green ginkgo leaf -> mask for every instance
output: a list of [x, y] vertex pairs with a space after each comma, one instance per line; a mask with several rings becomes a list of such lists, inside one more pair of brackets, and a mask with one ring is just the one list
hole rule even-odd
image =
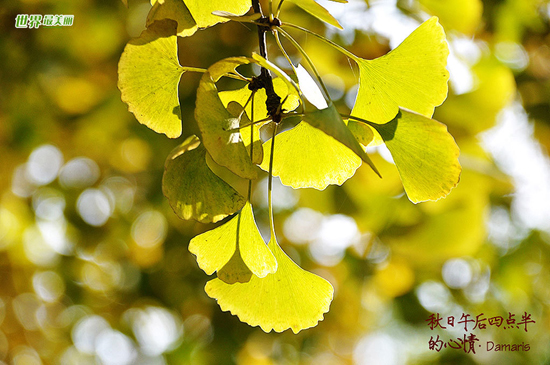
[[447, 96], [448, 88], [447, 83], [449, 76], [446, 65], [449, 52], [444, 32], [436, 17], [432, 17], [421, 25], [413, 32], [396, 48], [382, 57], [372, 60], [368, 60], [353, 56], [354, 60], [358, 63], [360, 72], [360, 84], [356, 102], [351, 115], [376, 123], [385, 123], [393, 119], [397, 114], [400, 107], [406, 108], [427, 117], [432, 117], [435, 107], [441, 105]]
[[121, 92], [121, 98], [128, 106], [129, 111], [133, 113], [138, 121], [157, 132], [166, 134], [170, 138], [180, 137], [182, 131], [179, 100], [178, 95], [178, 86], [181, 76], [186, 71], [195, 69], [187, 67], [182, 67], [179, 63], [177, 53], [176, 23], [170, 20], [164, 20], [155, 23], [143, 32], [139, 37], [132, 40], [126, 45], [118, 66], [118, 86]]
[[241, 209], [247, 200], [239, 194], [229, 185], [212, 172], [206, 162], [206, 151], [196, 136], [191, 136], [179, 146], [172, 151], [166, 162], [162, 185], [164, 194], [168, 199], [173, 210], [182, 219], [194, 219], [202, 223], [216, 222]]
[[[257, 227], [254, 218], [251, 205], [247, 202], [239, 213], [229, 221], [218, 227], [195, 237], [190, 241], [189, 251], [195, 255], [199, 266], [206, 274], [210, 275], [226, 266], [233, 256], [235, 262], [241, 260], [256, 277], [263, 277], [277, 270], [277, 263], [273, 255], [263, 240]], [[246, 274], [246, 270], [240, 271], [238, 262], [232, 265], [233, 270], [225, 270], [239, 274], [235, 277], [240, 278], [242, 273]], [[234, 281], [242, 281], [238, 279]]]
[[[330, 184], [341, 185], [354, 174], [361, 164], [361, 159], [350, 149], [327, 134], [305, 122], [301, 122], [294, 128], [277, 134], [273, 164], [273, 175], [278, 176], [283, 184], [295, 188], [314, 188], [322, 191]], [[261, 168], [268, 172], [272, 139], [263, 144], [264, 158]]]
[[231, 13], [236, 16], [245, 14], [251, 7], [251, 0], [151, 0], [152, 8], [147, 19], [147, 27], [156, 20], [171, 19], [178, 22], [178, 35], [183, 37], [193, 35], [198, 28], [206, 28], [216, 24], [229, 21], [230, 19], [211, 14], [218, 11]]
[[210, 297], [216, 299], [223, 311], [230, 311], [233, 315], [237, 315], [241, 321], [245, 322], [252, 326], [259, 326], [266, 332], [274, 331], [281, 332], [290, 328], [295, 333], [317, 325], [318, 321], [323, 320], [323, 314], [327, 312], [333, 297], [333, 287], [328, 281], [299, 267], [283, 252], [276, 241], [273, 231], [269, 244], [269, 248], [274, 255], [278, 264], [277, 271], [262, 278], [253, 275], [248, 282], [229, 284], [217, 278], [206, 283], [205, 291]]
[[323, 7], [313, 0], [286, 0], [295, 4], [313, 16], [324, 22], [333, 26], [339, 29], [343, 29], [336, 19]]
[[193, 35], [197, 31], [198, 27], [189, 10], [182, 0], [164, 0], [163, 3], [156, 1], [153, 5], [147, 17], [146, 26], [149, 27], [156, 21], [167, 19], [173, 20], [177, 22], [177, 35], [181, 37], [185, 37]]
[[225, 107], [220, 99], [215, 82], [225, 74], [233, 71], [239, 65], [249, 63], [248, 58], [231, 58], [220, 61], [210, 67], [202, 77], [197, 92], [195, 118], [200, 129], [204, 145], [215, 162], [220, 165], [226, 167], [238, 176], [248, 179], [254, 179], [258, 176], [256, 169], [244, 144], [239, 130], [240, 124], [239, 119], [230, 113]]
[[414, 203], [430, 200], [434, 201], [444, 197], [459, 183], [461, 168], [458, 160], [459, 148], [445, 125], [435, 120], [402, 109], [391, 122], [380, 124], [370, 123], [380, 135], [391, 153], [400, 175], [406, 193], [409, 199]]

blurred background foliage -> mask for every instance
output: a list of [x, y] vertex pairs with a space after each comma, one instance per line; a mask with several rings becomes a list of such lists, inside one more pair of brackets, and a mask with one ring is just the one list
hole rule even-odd
[[[117, 63], [125, 43], [142, 32], [150, 5], [146, 0], [130, 0], [128, 9], [118, 0], [20, 0], [2, 3], [0, 14], [0, 363], [123, 364], [273, 364], [284, 363], [327, 364], [476, 363], [546, 363], [550, 357], [550, 96], [550, 4], [543, 0], [349, 0], [348, 4], [321, 2], [338, 18], [345, 31], [331, 30], [290, 3], [285, 4], [282, 18], [326, 35], [361, 57], [375, 58], [388, 52], [429, 15], [437, 15], [447, 32], [450, 51], [451, 90], [447, 101], [436, 110], [435, 118], [447, 124], [461, 149], [462, 179], [444, 201], [412, 205], [405, 196], [396, 170], [383, 147], [369, 151], [384, 177], [381, 181], [365, 166], [341, 187], [332, 186], [321, 192], [312, 189], [294, 190], [276, 182], [274, 194], [278, 240], [294, 261], [328, 279], [336, 290], [330, 312], [317, 327], [298, 333], [265, 333], [222, 311], [203, 291], [207, 278], [186, 248], [191, 237], [213, 227], [178, 219], [161, 193], [161, 180], [165, 156], [180, 140], [169, 140], [137, 123], [121, 101], [117, 84]], [[430, 330], [426, 321], [431, 313], [493, 317], [515, 314], [518, 320], [525, 311], [537, 322], [525, 330], [490, 327], [474, 332], [482, 342], [531, 344], [528, 352], [499, 352], [477, 349], [476, 355], [448, 348], [439, 352], [428, 349], [431, 335], [447, 341], [467, 334], [462, 329]], [[255, 27], [228, 22], [179, 40], [181, 64], [203, 68], [227, 56], [248, 55], [258, 47]], [[319, 68], [340, 111], [349, 112], [357, 91], [357, 69], [347, 58], [313, 38], [296, 34]], [[180, 84], [184, 138], [199, 131], [192, 115], [199, 76], [187, 73]], [[75, 18], [73, 27], [15, 29], [16, 14], [72, 14]], [[253, 197], [259, 226], [267, 235], [266, 179], [257, 184]], [[284, 68], [284, 60], [271, 43], [268, 56]]]

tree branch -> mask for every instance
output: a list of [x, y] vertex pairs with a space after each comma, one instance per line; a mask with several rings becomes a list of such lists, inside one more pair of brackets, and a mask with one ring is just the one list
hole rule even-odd
[[[262, 67], [260, 74], [255, 81], [250, 84], [248, 88], [254, 89], [265, 88], [267, 97], [266, 106], [268, 114], [276, 124], [280, 123], [282, 119], [281, 112], [281, 99], [274, 90], [271, 73], [266, 68]], [[252, 0], [252, 5], [254, 12], [262, 15], [260, 22], [268, 25], [258, 24], [257, 26], [259, 42], [259, 47], [260, 55], [267, 60], [266, 33], [270, 28], [270, 23], [269, 18], [264, 16], [260, 5], [259, 0]]]

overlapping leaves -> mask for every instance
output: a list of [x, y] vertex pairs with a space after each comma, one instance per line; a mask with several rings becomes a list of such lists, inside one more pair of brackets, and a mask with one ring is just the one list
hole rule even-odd
[[[256, 225], [251, 204], [228, 183], [214, 172], [226, 168], [238, 179], [255, 180], [258, 176], [257, 165], [281, 179], [283, 183], [296, 188], [312, 187], [321, 190], [332, 184], [340, 185], [353, 175], [363, 161], [379, 173], [361, 145], [385, 143], [392, 155], [409, 198], [413, 203], [445, 197], [457, 183], [461, 170], [458, 160], [458, 148], [444, 125], [431, 119], [434, 109], [446, 99], [448, 74], [445, 68], [448, 51], [443, 30], [435, 17], [425, 22], [393, 51], [378, 59], [368, 60], [346, 53], [358, 63], [360, 72], [358, 96], [349, 120], [344, 121], [331, 101], [292, 113], [308, 96], [300, 77], [297, 83], [278, 67], [260, 55], [224, 59], [204, 70], [180, 66], [177, 55], [177, 36], [191, 36], [195, 31], [246, 13], [250, 7], [250, 0], [153, 0], [145, 32], [126, 46], [119, 65], [119, 85], [123, 99], [139, 121], [154, 130], [173, 138], [182, 134], [177, 89], [181, 75], [188, 70], [203, 72], [197, 92], [195, 115], [201, 138], [192, 136], [174, 150], [166, 162], [163, 180], [163, 191], [178, 216], [203, 222], [217, 222], [233, 214], [225, 223], [192, 239], [189, 246], [199, 265], [208, 275], [217, 274], [205, 287], [207, 294], [217, 300], [222, 310], [229, 311], [253, 326], [259, 325], [264, 331], [283, 331], [289, 328], [296, 332], [314, 326], [328, 310], [334, 290], [327, 281], [300, 268], [283, 252], [276, 239], [271, 215], [271, 240], [265, 244]], [[246, 84], [242, 89], [220, 92], [216, 84], [223, 75], [244, 79], [235, 69], [251, 62], [272, 71], [274, 90], [283, 101], [281, 108], [284, 117], [294, 115], [302, 119], [296, 126], [277, 135], [275, 145], [272, 138], [261, 145], [260, 128], [266, 121], [257, 121], [268, 117], [266, 106], [266, 92], [262, 89], [251, 91]], [[288, 0], [323, 21], [336, 27], [341, 26], [327, 11], [313, 0]], [[249, 22], [258, 17], [247, 17]]]

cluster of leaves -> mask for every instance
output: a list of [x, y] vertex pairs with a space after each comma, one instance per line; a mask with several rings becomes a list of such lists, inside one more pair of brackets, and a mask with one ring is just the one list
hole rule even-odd
[[[342, 185], [364, 161], [379, 175], [377, 169], [365, 151], [365, 147], [385, 143], [397, 167], [407, 196], [413, 203], [444, 198], [458, 182], [461, 170], [458, 160], [458, 148], [445, 125], [431, 119], [435, 107], [443, 103], [448, 93], [446, 64], [448, 50], [444, 32], [435, 16], [421, 25], [393, 51], [377, 59], [369, 60], [358, 57], [322, 36], [296, 25], [279, 20], [284, 0], [269, 3], [269, 14], [263, 15], [258, 2], [215, 0], [152, 0], [152, 8], [147, 19], [147, 29], [137, 38], [127, 44], [119, 64], [119, 87], [124, 101], [140, 123], [171, 138], [178, 138], [183, 133], [177, 87], [184, 72], [202, 72], [197, 94], [195, 116], [201, 136], [190, 136], [170, 154], [166, 162], [162, 190], [179, 217], [212, 224], [234, 214], [232, 218], [216, 228], [193, 238], [188, 248], [197, 258], [199, 266], [209, 275], [217, 272], [217, 277], [207, 283], [205, 290], [221, 307], [253, 326], [259, 325], [266, 332], [273, 330], [280, 332], [290, 328], [295, 332], [314, 326], [328, 310], [334, 289], [328, 281], [302, 269], [288, 257], [277, 243], [271, 206], [271, 176], [279, 176], [283, 184], [296, 188], [324, 189], [331, 184]], [[256, 24], [259, 28], [260, 54], [222, 59], [206, 69], [183, 66], [179, 64], [177, 37], [191, 36], [198, 30], [226, 21], [238, 21]], [[312, 60], [286, 29], [293, 29], [308, 33], [335, 47], [357, 63], [360, 71], [358, 96], [350, 114], [342, 115], [334, 106]], [[266, 246], [257, 228], [250, 200], [252, 181], [258, 179], [261, 173], [258, 167], [269, 172], [269, 195], [271, 238]], [[276, 43], [293, 71], [290, 75], [269, 61], [263, 45], [265, 32], [274, 34]], [[288, 0], [329, 25], [341, 28], [337, 20], [314, 0]], [[280, 39], [281, 34], [296, 48], [315, 75], [321, 87], [313, 86], [302, 66], [293, 64]], [[248, 194], [242, 194], [216, 172], [225, 167], [233, 178], [248, 180]], [[245, 86], [234, 90], [220, 91], [216, 83], [223, 77], [241, 80]], [[252, 64], [261, 67], [260, 76], [246, 76], [241, 73], [242, 66]], [[272, 137], [265, 142], [261, 138], [263, 126], [272, 130]]]

